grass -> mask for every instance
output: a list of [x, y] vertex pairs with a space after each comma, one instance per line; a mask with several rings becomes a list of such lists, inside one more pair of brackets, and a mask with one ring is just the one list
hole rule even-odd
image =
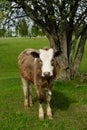
[[[81, 81], [78, 79], [75, 81], [60, 82], [56, 81], [54, 84], [52, 99], [51, 104], [53, 112], [53, 120], [48, 120], [47, 116], [46, 115], [46, 103], [43, 104], [45, 109], [45, 120], [41, 122], [38, 118], [38, 103], [35, 89], [33, 88], [33, 99], [34, 105], [26, 111], [23, 107], [23, 95], [21, 81], [19, 75], [17, 63], [17, 58], [20, 52], [26, 48], [34, 48], [36, 49], [41, 48], [45, 46], [49, 46], [48, 40], [44, 38], [37, 38], [39, 39], [33, 38], [34, 39], [26, 38], [21, 38], [17, 39], [10, 38], [6, 39], [0, 39], [0, 130], [87, 130], [87, 81]], [[87, 44], [85, 48], [86, 49], [83, 58], [80, 69], [80, 72], [87, 72]]]

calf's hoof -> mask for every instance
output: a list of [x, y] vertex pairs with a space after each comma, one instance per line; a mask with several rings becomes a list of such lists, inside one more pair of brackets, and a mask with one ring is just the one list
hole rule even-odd
[[53, 119], [52, 116], [52, 112], [50, 107], [47, 108], [47, 113], [48, 119], [52, 120]]
[[34, 106], [33, 105], [33, 103], [30, 103], [30, 107]]
[[44, 116], [43, 115], [39, 115], [39, 118], [42, 122], [44, 120]]
[[28, 106], [26, 105], [24, 105], [24, 109], [28, 109]]
[[53, 117], [49, 115], [48, 118], [50, 121], [51, 119], [52, 121]]
[[40, 120], [44, 120], [44, 113], [42, 108], [40, 109], [39, 110], [39, 118]]
[[26, 99], [24, 102], [24, 108], [27, 109], [28, 109], [28, 101]]

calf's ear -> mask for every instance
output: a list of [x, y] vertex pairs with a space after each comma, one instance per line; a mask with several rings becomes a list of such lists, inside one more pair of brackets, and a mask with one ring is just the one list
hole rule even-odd
[[39, 53], [37, 52], [31, 52], [31, 55], [35, 58], [39, 58]]
[[61, 49], [60, 51], [56, 51], [54, 54], [54, 57], [60, 56], [62, 53]]

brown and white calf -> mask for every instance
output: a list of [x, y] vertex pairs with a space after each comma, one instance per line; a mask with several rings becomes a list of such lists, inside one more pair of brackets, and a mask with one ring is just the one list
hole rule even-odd
[[44, 113], [42, 105], [43, 101], [43, 94], [42, 89], [43, 87], [46, 88], [46, 92], [47, 108], [47, 115], [49, 119], [52, 119], [52, 113], [50, 105], [51, 96], [52, 94], [53, 80], [55, 76], [56, 72], [56, 64], [55, 59], [54, 57], [59, 55], [59, 54], [57, 51], [55, 54], [52, 48], [49, 49], [43, 49], [37, 50], [31, 49], [27, 49], [20, 54], [18, 58], [18, 62], [21, 78], [23, 84], [24, 100], [24, 107], [27, 108], [28, 108], [29, 105], [32, 106], [32, 99], [31, 95], [32, 83], [34, 84], [38, 95], [39, 103], [39, 117], [40, 119], [44, 119]]

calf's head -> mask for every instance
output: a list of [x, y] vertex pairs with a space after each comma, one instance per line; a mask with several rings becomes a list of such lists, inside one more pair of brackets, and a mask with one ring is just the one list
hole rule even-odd
[[47, 50], [41, 49], [40, 48], [39, 53], [35, 52], [32, 52], [32, 55], [37, 58], [38, 57], [40, 59], [41, 65], [42, 77], [49, 77], [53, 76], [54, 64], [53, 65], [54, 59], [54, 57], [58, 56], [60, 53], [58, 51], [54, 53], [54, 51], [51, 47], [50, 49], [45, 49]]

